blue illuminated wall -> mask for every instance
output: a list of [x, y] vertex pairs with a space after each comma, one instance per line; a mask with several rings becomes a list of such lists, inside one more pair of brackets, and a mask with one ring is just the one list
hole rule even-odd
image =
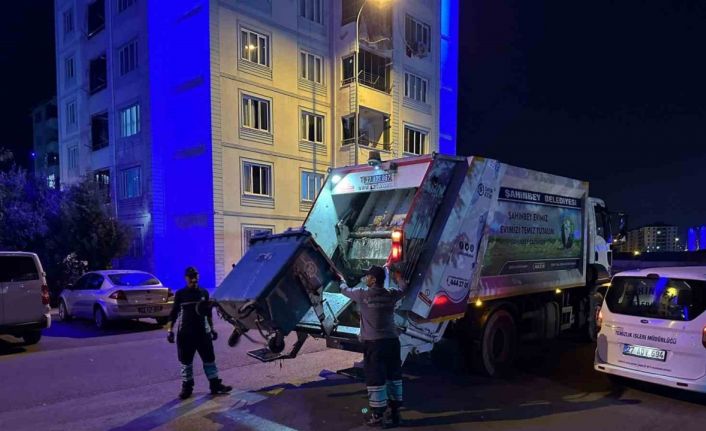
[[698, 249], [697, 238], [697, 229], [695, 228], [690, 228], [688, 229], [687, 238], [687, 247], [688, 251], [697, 251]]
[[688, 251], [693, 251], [706, 250], [706, 225], [694, 227], [688, 229], [687, 238], [687, 247]]
[[439, 152], [446, 154], [456, 154], [458, 89], [458, 66], [459, 44], [459, 0], [441, 0], [441, 33], [440, 66], [440, 83]]
[[152, 143], [152, 212], [154, 273], [169, 287], [175, 288], [184, 286], [184, 267], [195, 265], [201, 273], [201, 285], [213, 289], [215, 280], [213, 197], [213, 183], [211, 125], [210, 82], [209, 0], [148, 1], [149, 61]]

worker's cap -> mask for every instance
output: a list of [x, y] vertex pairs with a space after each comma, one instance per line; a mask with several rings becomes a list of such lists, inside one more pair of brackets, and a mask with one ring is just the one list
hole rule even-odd
[[189, 266], [191, 267], [187, 267], [185, 271], [185, 276], [190, 278], [194, 278], [198, 276], [199, 275], [198, 271], [195, 267]]
[[373, 265], [369, 269], [365, 271], [364, 275], [370, 275], [374, 276], [379, 284], [382, 284], [384, 281], [386, 276], [385, 271], [382, 267]]

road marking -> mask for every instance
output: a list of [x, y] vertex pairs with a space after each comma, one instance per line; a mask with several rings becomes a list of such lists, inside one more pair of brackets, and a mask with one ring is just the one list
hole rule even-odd
[[537, 400], [539, 401], [531, 401], [526, 403], [520, 404], [520, 407], [541, 406], [542, 405], [550, 405], [551, 403], [552, 402], [541, 400]]
[[571, 395], [563, 397], [563, 400], [567, 402], [572, 402], [576, 403], [581, 402], [594, 402], [604, 398], [610, 394], [608, 390], [603, 392], [589, 392]]

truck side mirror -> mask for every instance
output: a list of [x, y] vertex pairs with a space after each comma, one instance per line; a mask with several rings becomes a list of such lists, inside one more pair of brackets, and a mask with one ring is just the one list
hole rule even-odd
[[618, 213], [618, 232], [619, 238], [623, 238], [627, 237], [628, 227], [628, 215], [624, 213]]

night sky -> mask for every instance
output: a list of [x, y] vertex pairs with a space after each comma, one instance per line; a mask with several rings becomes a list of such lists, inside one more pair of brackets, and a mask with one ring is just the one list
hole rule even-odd
[[[461, 40], [459, 126], [459, 152], [493, 157], [508, 163], [591, 181], [592, 195], [604, 198], [611, 209], [628, 212], [633, 226], [658, 221], [686, 226], [706, 223], [706, 2], [606, 0], [577, 1], [511, 0], [461, 0]], [[2, 79], [0, 125], [3, 135], [0, 145], [13, 149], [19, 161], [26, 165], [31, 148], [31, 106], [55, 94], [53, 7], [52, 0], [9, 1], [0, 17], [0, 75]]]

